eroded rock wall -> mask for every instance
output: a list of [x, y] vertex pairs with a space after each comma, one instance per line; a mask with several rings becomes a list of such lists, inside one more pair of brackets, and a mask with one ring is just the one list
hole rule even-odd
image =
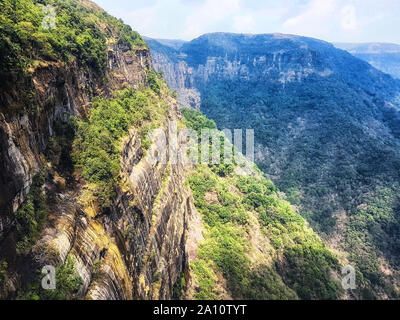
[[[163, 146], [153, 145], [145, 155], [138, 132], [132, 128], [123, 143], [121, 162], [123, 184], [119, 187], [110, 209], [105, 212], [99, 209], [95, 201], [86, 191], [91, 186], [82, 180], [60, 190], [52, 181], [46, 184], [42, 190], [54, 193], [54, 201], [48, 208], [48, 222], [39, 240], [22, 260], [15, 255], [15, 242], [11, 231], [15, 212], [27, 197], [33, 176], [44, 166], [48, 167], [53, 177], [59, 175], [45, 162], [44, 153], [50, 140], [54, 135], [55, 122], [67, 120], [70, 115], [81, 117], [87, 114], [90, 100], [97, 95], [106, 96], [115, 89], [121, 89], [127, 86], [141, 88], [146, 85], [146, 70], [152, 67], [149, 51], [145, 49], [130, 51], [126, 46], [112, 45], [108, 51], [108, 68], [105, 77], [80, 68], [75, 64], [67, 65], [53, 64], [43, 65], [34, 70], [30, 85], [35, 93], [35, 112], [30, 113], [23, 111], [13, 114], [5, 110], [0, 116], [1, 181], [1, 212], [0, 217], [1, 253], [9, 263], [8, 289], [11, 297], [17, 295], [20, 288], [31, 279], [34, 272], [47, 264], [56, 265], [63, 263], [68, 255], [74, 257], [76, 270], [84, 282], [78, 296], [93, 299], [171, 299], [174, 284], [187, 265], [187, 254], [186, 243], [188, 226], [196, 214], [191, 194], [185, 185], [185, 168], [180, 165], [170, 165], [166, 163], [149, 163], [148, 157]], [[176, 100], [166, 96], [170, 117], [165, 119], [164, 128], [168, 128], [169, 120], [178, 120], [180, 115]], [[2, 101], [7, 101], [9, 106], [20, 103], [17, 90], [14, 94], [2, 93]]]

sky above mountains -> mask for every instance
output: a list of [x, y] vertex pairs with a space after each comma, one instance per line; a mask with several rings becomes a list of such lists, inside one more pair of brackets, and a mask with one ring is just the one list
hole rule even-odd
[[249, 0], [102, 0], [93, 0], [110, 13], [122, 19], [143, 35], [155, 38], [177, 39], [190, 40], [208, 32], [263, 33], [272, 33], [277, 32], [295, 34], [313, 37], [333, 42], [387, 42], [400, 43], [400, 18], [400, 0], [394, 0]]

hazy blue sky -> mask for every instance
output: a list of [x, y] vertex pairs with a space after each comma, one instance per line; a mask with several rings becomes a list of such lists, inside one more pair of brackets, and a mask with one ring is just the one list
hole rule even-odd
[[400, 0], [230, 0], [95, 0], [95, 2], [115, 16], [122, 19], [143, 35], [156, 38], [180, 39], [189, 40], [208, 32], [265, 33], [278, 32], [296, 34], [314, 37], [333, 42], [389, 42], [400, 43]]

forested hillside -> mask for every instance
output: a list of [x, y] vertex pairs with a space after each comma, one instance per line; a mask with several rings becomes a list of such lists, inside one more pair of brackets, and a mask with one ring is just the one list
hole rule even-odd
[[[218, 291], [220, 282], [220, 273], [226, 282], [224, 294], [235, 298], [263, 300], [274, 299], [340, 299], [344, 293], [339, 282], [340, 266], [338, 259], [306, 224], [305, 220], [298, 214], [294, 212], [290, 204], [283, 200], [279, 190], [259, 170], [254, 164], [248, 163], [249, 168], [254, 167], [249, 174], [244, 174], [239, 170], [243, 166], [236, 163], [229, 165], [223, 163], [218, 165], [199, 164], [187, 180], [193, 193], [195, 206], [202, 216], [204, 225], [204, 241], [199, 244], [198, 258], [190, 264], [198, 287], [193, 296], [200, 299], [214, 299], [222, 294]], [[211, 122], [200, 113], [189, 109], [182, 109], [188, 127], [199, 131], [206, 128], [216, 128], [215, 122]]]
[[217, 33], [205, 35], [184, 44], [177, 50], [171, 47], [165, 50], [158, 49], [162, 44], [155, 45], [149, 41], [156, 68], [163, 72], [167, 80], [175, 76], [181, 81], [170, 84], [182, 95], [194, 90], [198, 92], [200, 99], [191, 107], [199, 108], [208, 118], [215, 120], [219, 129], [230, 128], [254, 129], [256, 137], [256, 161], [263, 172], [267, 173], [280, 189], [286, 193], [287, 198], [322, 237], [346, 259], [357, 267], [361, 288], [359, 298], [398, 297], [398, 289], [395, 284], [399, 276], [400, 257], [399, 242], [400, 227], [399, 208], [400, 130], [400, 89], [399, 82], [346, 52], [335, 48], [332, 44], [314, 39], [281, 34], [261, 35], [246, 35]]

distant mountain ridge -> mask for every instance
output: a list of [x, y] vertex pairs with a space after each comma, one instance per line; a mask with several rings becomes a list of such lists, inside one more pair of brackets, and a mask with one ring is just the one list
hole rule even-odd
[[335, 46], [340, 49], [346, 50], [353, 54], [362, 53], [377, 53], [375, 54], [384, 53], [400, 53], [400, 46], [399, 44], [389, 43], [376, 43], [372, 42], [370, 43], [334, 43]]
[[178, 50], [188, 41], [183, 40], [173, 39], [154, 39], [147, 37], [143, 37], [143, 38], [146, 42], [153, 41], [153, 40], [165, 46], [170, 47], [176, 50]]
[[[256, 79], [265, 76], [267, 71], [269, 80], [273, 79], [281, 83], [297, 81], [314, 73], [324, 76], [339, 74], [346, 77], [348, 82], [356, 81], [368, 81], [371, 77], [367, 75], [370, 71], [374, 76], [374, 81], [365, 84], [366, 87], [373, 87], [384, 81], [390, 81], [387, 76], [370, 67], [359, 59], [353, 59], [352, 63], [342, 64], [346, 60], [352, 59], [350, 54], [335, 49], [333, 45], [321, 40], [291, 35], [279, 34], [264, 34], [256, 35], [221, 33], [213, 33], [204, 35], [189, 42], [180, 42], [178, 50], [175, 45], [171, 45], [171, 40], [162, 40], [146, 39], [152, 50], [153, 59], [157, 70], [165, 70], [164, 75], [170, 87], [180, 92], [181, 104], [198, 108], [200, 104], [198, 93], [193, 100], [193, 90], [197, 90], [208, 77], [210, 73], [214, 73], [215, 69], [224, 70], [225, 75]], [[243, 61], [243, 56], [246, 60], [250, 58], [254, 61]], [[285, 61], [281, 59], [290, 59], [290, 61]], [[208, 60], [209, 56], [214, 58]], [[358, 75], [364, 73], [363, 77]]]
[[346, 50], [355, 56], [361, 59], [366, 61], [378, 69], [393, 76], [394, 77], [400, 79], [400, 45], [396, 44], [388, 43], [335, 43], [336, 47], [341, 49]]

